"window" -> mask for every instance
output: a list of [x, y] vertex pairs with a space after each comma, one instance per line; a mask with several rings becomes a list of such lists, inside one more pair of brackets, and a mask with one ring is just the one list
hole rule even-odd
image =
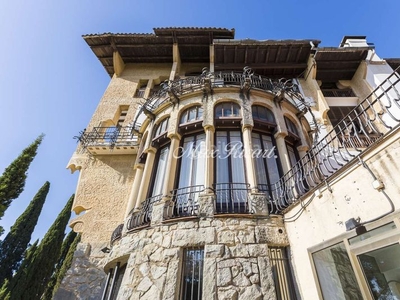
[[183, 261], [182, 275], [181, 286], [180, 299], [185, 300], [198, 300], [202, 299], [203, 273], [204, 248], [189, 248], [184, 250]]
[[126, 268], [126, 264], [121, 267], [120, 268], [120, 263], [116, 263], [118, 264], [114, 268], [110, 269], [108, 275], [107, 274], [107, 279], [101, 300], [116, 300], [118, 295], [118, 294], [122, 281]]
[[215, 121], [217, 128], [215, 135], [215, 149], [217, 154], [215, 156], [215, 181], [214, 185], [216, 196], [216, 209], [217, 213], [244, 213], [248, 211], [247, 199], [247, 195], [249, 188], [245, 178], [245, 174], [244, 155], [242, 137], [240, 126], [240, 105], [230, 102], [219, 103], [215, 108]]
[[154, 161], [153, 174], [152, 187], [150, 190], [149, 197], [157, 196], [158, 195], [162, 194], [162, 189], [163, 187], [166, 170], [168, 156], [169, 148], [169, 144], [160, 149], [157, 153], [157, 156], [155, 162]]
[[148, 81], [140, 81], [137, 86], [138, 86], [137, 91], [136, 89], [135, 97], [139, 98], [143, 98], [145, 94], [146, 86], [147, 88]]
[[218, 213], [242, 213], [247, 212], [247, 200], [248, 186], [246, 182], [242, 138], [241, 131], [235, 130], [220, 130], [216, 132], [216, 146], [217, 154], [215, 160], [216, 182], [215, 180], [216, 200], [216, 208]]
[[277, 300], [292, 300], [297, 299], [295, 292], [294, 283], [292, 279], [292, 275], [289, 260], [287, 256], [287, 248], [281, 247], [277, 247], [269, 246], [268, 249], [274, 281], [275, 287], [275, 291]]
[[257, 105], [253, 105], [255, 106], [252, 106], [252, 112], [253, 120], [255, 121], [268, 122], [266, 123], [276, 124], [275, 118], [272, 112], [272, 111], [265, 107]]
[[331, 106], [328, 112], [328, 116], [330, 120], [333, 127], [334, 127], [347, 115], [356, 107], [354, 106]]
[[200, 106], [194, 106], [196, 107], [191, 107], [184, 111], [181, 116], [180, 122], [181, 126], [183, 124], [197, 121], [202, 120], [203, 114], [203, 108]]
[[154, 147], [158, 147], [168, 142], [167, 135], [169, 118], [165, 118], [157, 125], [156, 126], [154, 130], [152, 144]]
[[289, 119], [290, 118], [284, 117], [285, 123], [289, 133], [290, 134], [294, 135], [297, 138], [299, 138], [299, 134], [295, 124], [294, 123], [294, 122]]
[[358, 255], [358, 259], [360, 263], [364, 275], [374, 299], [400, 299], [400, 245], [399, 243], [381, 248]]
[[[400, 299], [400, 231], [393, 220], [386, 224], [376, 221], [380, 226], [359, 235], [347, 238], [333, 245], [312, 253], [312, 257], [318, 280], [320, 289], [324, 299], [363, 299], [362, 293], [371, 295], [368, 298], [379, 300], [388, 299]], [[360, 286], [356, 279], [356, 272], [358, 275], [358, 280], [364, 281]]]
[[200, 133], [184, 137], [180, 148], [179, 157], [179, 170], [178, 187], [174, 192], [174, 199], [175, 203], [174, 214], [176, 216], [194, 215], [197, 214], [198, 208], [198, 198], [200, 191], [204, 190], [206, 157], [205, 152], [205, 133]]
[[318, 276], [320, 287], [325, 300], [332, 299], [333, 295], [335, 295], [336, 299], [343, 299], [362, 300], [362, 296], [356, 280], [355, 274], [352, 268], [349, 256], [343, 242], [313, 253], [312, 257]]
[[215, 111], [215, 116], [217, 119], [220, 118], [236, 118], [240, 117], [240, 107], [238, 104], [230, 102], [225, 102], [216, 106]]
[[271, 196], [271, 184], [278, 182], [281, 175], [279, 161], [276, 148], [275, 143], [273, 136], [266, 133], [256, 132], [252, 133], [253, 156], [256, 176], [257, 184], [259, 191], [264, 192]]
[[125, 120], [126, 116], [128, 112], [129, 106], [121, 106], [120, 109], [119, 117], [117, 123], [117, 127], [122, 127]]

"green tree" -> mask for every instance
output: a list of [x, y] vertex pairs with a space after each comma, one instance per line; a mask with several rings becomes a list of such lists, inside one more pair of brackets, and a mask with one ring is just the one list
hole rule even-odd
[[[24, 280], [27, 278], [23, 275], [26, 274], [27, 268], [32, 260], [37, 250], [38, 246], [39, 240], [36, 240], [26, 251], [26, 253], [24, 261], [28, 262], [30, 263], [23, 263], [19, 269], [18, 268], [18, 273], [20, 274], [19, 278], [21, 285], [25, 284]], [[11, 296], [10, 289], [11, 279], [10, 281], [6, 279], [3, 284], [3, 285], [0, 290], [0, 299], [3, 300], [10, 300]], [[12, 281], [14, 281], [13, 277]]]
[[23, 213], [19, 217], [11, 228], [10, 231], [0, 245], [0, 286], [4, 281], [6, 279], [11, 279], [12, 275], [17, 269], [22, 259], [28, 245], [37, 222], [50, 187], [50, 183], [46, 182], [39, 190]]
[[80, 240], [80, 235], [71, 230], [70, 232], [64, 240], [62, 245], [60, 257], [56, 266], [55, 271], [51, 277], [44, 293], [41, 298], [44, 300], [52, 300], [53, 296], [57, 290], [66, 272], [70, 268], [72, 261], [73, 255]]
[[40, 299], [46, 288], [49, 280], [54, 271], [55, 266], [60, 256], [61, 248], [65, 234], [65, 230], [71, 214], [71, 209], [74, 196], [73, 194], [65, 206], [47, 232], [33, 255], [23, 261], [17, 272], [6, 287], [6, 293], [2, 292], [11, 300], [19, 300]]
[[[7, 209], [13, 200], [19, 197], [22, 192], [24, 188], [28, 169], [32, 161], [36, 156], [38, 147], [41, 143], [44, 136], [42, 133], [35, 141], [22, 151], [22, 153], [8, 166], [0, 177], [0, 221], [4, 214], [5, 210]], [[0, 236], [4, 231], [3, 227], [0, 226]]]

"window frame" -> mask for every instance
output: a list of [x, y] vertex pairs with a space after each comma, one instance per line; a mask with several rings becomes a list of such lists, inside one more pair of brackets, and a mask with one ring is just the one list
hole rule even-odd
[[[183, 248], [182, 255], [181, 263], [181, 267], [180, 269], [181, 271], [179, 293], [179, 299], [194, 300], [200, 300], [202, 299], [202, 295], [204, 276], [204, 263], [205, 255], [204, 247], [186, 247], [188, 248]], [[187, 262], [186, 259], [189, 251], [200, 251], [201, 253], [201, 261], [200, 259], [201, 264], [199, 274], [200, 288], [199, 286], [198, 290], [200, 293], [199, 297], [193, 298], [193, 293], [190, 298], [186, 298], [186, 294], [187, 295], [184, 291], [185, 287], [186, 287], [185, 282], [185, 273], [186, 269], [185, 267]]]
[[392, 222], [395, 224], [396, 228], [388, 232], [384, 232], [358, 243], [351, 245], [349, 240], [357, 236], [355, 230], [350, 231], [311, 247], [308, 250], [309, 259], [311, 264], [314, 280], [320, 299], [324, 299], [321, 289], [318, 276], [312, 255], [314, 253], [334, 245], [343, 242], [345, 246], [350, 259], [352, 269], [354, 271], [358, 286], [361, 292], [363, 299], [373, 299], [372, 293], [367, 282], [357, 256], [371, 251], [380, 249], [395, 244], [400, 244], [400, 221], [399, 216], [388, 216], [374, 222], [365, 225], [367, 233], [384, 226]]

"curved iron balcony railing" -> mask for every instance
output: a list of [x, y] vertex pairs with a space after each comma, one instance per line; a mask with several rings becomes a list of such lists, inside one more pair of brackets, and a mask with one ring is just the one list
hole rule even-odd
[[217, 183], [212, 186], [214, 187], [216, 199], [215, 205], [216, 205], [215, 209], [217, 214], [228, 213], [249, 213], [248, 195], [250, 191], [250, 185], [246, 183]]
[[161, 84], [161, 88], [150, 97], [144, 100], [135, 120], [133, 124], [136, 124], [142, 114], [154, 119], [154, 112], [160, 107], [167, 103], [175, 103], [179, 102], [181, 96], [196, 91], [202, 91], [205, 96], [212, 93], [213, 89], [218, 88], [232, 86], [239, 86], [242, 93], [246, 94], [252, 89], [259, 89], [274, 94], [277, 101], [287, 101], [298, 108], [299, 111], [304, 113], [308, 112], [312, 113], [308, 105], [304, 100], [297, 85], [292, 80], [284, 79], [274, 80], [270, 78], [255, 74], [250, 68], [245, 67], [242, 72], [227, 71], [209, 72], [204, 68], [201, 75], [171, 81], [167, 81]]
[[203, 185], [196, 185], [192, 186], [184, 187], [172, 190], [171, 192], [172, 196], [170, 201], [167, 202], [164, 208], [165, 214], [164, 213], [165, 219], [177, 218], [182, 217], [197, 216], [199, 212], [199, 196], [205, 189]]
[[131, 212], [127, 224], [127, 229], [128, 231], [133, 230], [138, 227], [151, 225], [150, 224], [152, 215], [152, 211], [154, 203], [159, 202], [162, 197], [161, 193], [160, 195], [153, 196], [148, 198], [143, 202], [139, 211], [135, 212]]
[[119, 224], [115, 229], [112, 234], [110, 244], [112, 245], [114, 242], [122, 237], [122, 232], [124, 224]]
[[400, 125], [400, 73], [394, 72], [334, 127], [326, 136], [321, 139], [298, 161], [296, 165], [283, 176], [279, 181], [272, 185], [272, 205], [273, 209], [272, 213], [280, 213], [290, 205], [298, 201], [300, 197], [315, 187], [324, 182], [349, 162], [356, 158], [369, 147]]
[[138, 146], [138, 141], [137, 132], [138, 128], [134, 126], [118, 127], [113, 126], [109, 127], [95, 127], [89, 132], [85, 130], [81, 132], [79, 136], [73, 137], [78, 139], [84, 149], [92, 146], [94, 147], [105, 146], [111, 149], [117, 147]]

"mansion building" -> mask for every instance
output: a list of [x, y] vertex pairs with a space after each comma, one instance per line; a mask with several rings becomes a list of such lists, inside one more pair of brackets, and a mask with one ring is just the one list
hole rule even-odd
[[319, 47], [320, 40], [236, 40], [234, 29], [216, 28], [171, 28], [154, 28], [154, 34], [91, 34], [82, 36], [112, 79], [86, 128], [77, 137], [79, 144], [67, 167], [79, 175], [73, 208], [77, 215], [69, 225], [82, 235], [72, 265], [54, 299], [211, 299], [361, 299], [400, 299], [400, 103], [400, 58], [381, 59], [365, 36], [345, 36], [338, 47]]

